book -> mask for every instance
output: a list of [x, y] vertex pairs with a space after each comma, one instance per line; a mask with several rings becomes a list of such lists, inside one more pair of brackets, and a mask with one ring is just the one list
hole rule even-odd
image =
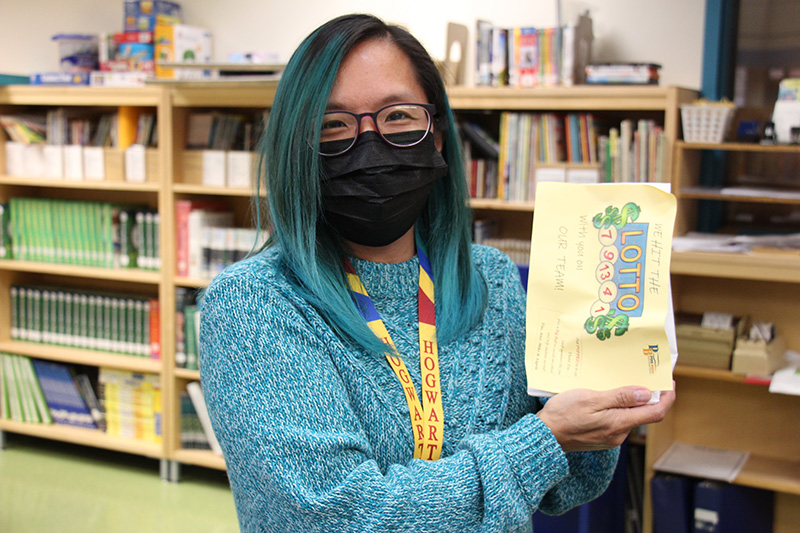
[[87, 405], [76, 383], [71, 368], [66, 364], [49, 361], [34, 359], [33, 366], [42, 390], [45, 397], [54, 423], [94, 429], [98, 428]]
[[545, 182], [537, 184], [536, 198], [531, 245], [526, 327], [526, 366], [529, 394], [545, 396], [575, 388], [605, 390], [627, 385], [646, 386], [653, 392], [653, 402], [659, 397], [658, 391], [672, 390], [672, 367], [677, 356], [669, 276], [671, 240], [676, 210], [675, 197], [652, 184], [581, 184]]
[[218, 455], [222, 456], [222, 450], [215, 436], [206, 405], [202, 388], [200, 383], [196, 381], [187, 383], [186, 388], [200, 420], [203, 429], [213, 452]]
[[116, 436], [157, 443], [162, 441], [162, 404], [160, 376], [101, 367], [98, 376], [98, 398], [104, 409], [108, 434]]
[[90, 81], [90, 72], [76, 72], [72, 73], [62, 72], [31, 73], [30, 80], [30, 85], [52, 85], [57, 86], [88, 85]]
[[88, 375], [84, 373], [75, 374], [75, 380], [78, 385], [80, 392], [90, 411], [92, 417], [95, 423], [100, 430], [105, 431], [106, 427], [104, 414], [93, 385]]

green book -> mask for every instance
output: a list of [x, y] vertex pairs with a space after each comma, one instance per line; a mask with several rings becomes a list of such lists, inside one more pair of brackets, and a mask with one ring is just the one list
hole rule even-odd
[[19, 392], [17, 379], [13, 361], [13, 356], [9, 354], [2, 354], [2, 362], [4, 366], [4, 374], [6, 383], [8, 387], [9, 411], [11, 420], [22, 422], [24, 421], [22, 409], [21, 398]]
[[136, 304], [136, 300], [133, 298], [127, 298], [124, 300], [125, 308], [125, 352], [131, 355], [139, 355], [136, 340], [136, 323], [137, 319]]
[[20, 248], [20, 239], [19, 230], [21, 226], [20, 222], [19, 203], [19, 198], [13, 197], [9, 199], [8, 208], [9, 216], [12, 222], [10, 227], [11, 239], [11, 257], [21, 260], [19, 246]]
[[135, 213], [135, 228], [137, 239], [138, 257], [137, 264], [138, 268], [145, 269], [149, 268], [149, 258], [147, 255], [147, 248], [146, 243], [147, 233], [145, 230], [145, 211], [140, 210]]
[[160, 214], [157, 212], [153, 212], [153, 223], [151, 228], [152, 234], [151, 240], [152, 246], [152, 252], [153, 262], [152, 269], [159, 270], [161, 266], [160, 237]]
[[108, 296], [102, 296], [102, 302], [101, 309], [103, 330], [101, 336], [101, 349], [104, 351], [112, 351], [112, 339], [113, 335], [112, 328], [112, 298]]
[[134, 245], [133, 235], [135, 220], [134, 221], [135, 213], [130, 210], [123, 209], [119, 211], [118, 222], [119, 257], [118, 262], [119, 266], [125, 268], [135, 268], [137, 265], [137, 251]]
[[96, 351], [99, 347], [99, 328], [97, 322], [97, 317], [98, 297], [91, 293], [88, 297], [88, 308], [87, 312], [88, 316], [88, 327], [87, 325], [88, 333], [88, 348]]
[[31, 391], [25, 378], [21, 362], [22, 356], [16, 355], [11, 355], [12, 365], [12, 371], [14, 374], [17, 391], [19, 397], [21, 416], [21, 422], [34, 423], [38, 422], [38, 416]]
[[38, 343], [42, 342], [44, 327], [44, 323], [42, 309], [43, 305], [42, 290], [38, 288], [33, 288], [32, 290], [34, 326], [34, 332], [33, 337], [31, 340]]
[[147, 270], [153, 270], [156, 265], [154, 242], [154, 233], [153, 229], [154, 223], [153, 211], [146, 211], [144, 214], [144, 236], [145, 254], [147, 258]]
[[37, 413], [38, 422], [46, 424], [52, 424], [53, 420], [50, 414], [48, 405], [39, 381], [34, 369], [33, 364], [30, 358], [20, 356], [20, 363], [33, 399]]
[[186, 368], [192, 370], [198, 370], [197, 335], [196, 336], [195, 316], [197, 312], [197, 305], [189, 305], [184, 308], [185, 322], [186, 365]]
[[78, 314], [76, 311], [75, 299], [73, 294], [69, 292], [64, 292], [65, 304], [64, 308], [65, 312], [65, 325], [64, 344], [68, 346], [77, 346], [77, 340], [78, 324], [77, 320]]
[[8, 395], [9, 386], [6, 380], [5, 366], [4, 363], [5, 354], [0, 353], [0, 419], [4, 419], [9, 420], [11, 417], [9, 406], [9, 393]]
[[10, 208], [8, 203], [0, 203], [0, 259], [11, 259], [13, 256], [13, 250], [10, 229]]
[[11, 286], [9, 290], [10, 298], [11, 329], [10, 331], [11, 339], [14, 340], [20, 339], [20, 330], [21, 326], [20, 317], [20, 294], [18, 286]]
[[53, 338], [54, 316], [52, 308], [53, 294], [51, 290], [47, 289], [41, 289], [41, 303], [42, 329], [40, 342], [49, 344], [53, 342]]
[[120, 324], [120, 309], [121, 305], [118, 298], [112, 297], [111, 300], [111, 310], [110, 314], [111, 330], [111, 340], [110, 351], [115, 352], [120, 352], [121, 339]]
[[44, 259], [42, 244], [42, 237], [43, 229], [41, 226], [42, 210], [43, 200], [36, 198], [28, 198], [26, 209], [26, 224], [29, 234], [29, 252], [30, 260], [38, 262], [42, 262]]

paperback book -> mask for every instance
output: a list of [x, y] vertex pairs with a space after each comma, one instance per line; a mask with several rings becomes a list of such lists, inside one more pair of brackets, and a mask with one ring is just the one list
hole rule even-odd
[[627, 385], [645, 386], [654, 392], [652, 400], [657, 400], [660, 391], [672, 389], [672, 368], [677, 357], [669, 277], [671, 241], [676, 209], [676, 199], [661, 187], [650, 184], [574, 184], [545, 182], [537, 186], [537, 208], [534, 214], [527, 307], [526, 366], [529, 394], [546, 396], [576, 388], [606, 390]]

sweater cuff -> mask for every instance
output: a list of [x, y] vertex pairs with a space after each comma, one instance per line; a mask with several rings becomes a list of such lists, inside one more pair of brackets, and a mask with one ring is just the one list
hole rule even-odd
[[506, 452], [526, 500], [536, 505], [549, 490], [569, 474], [569, 467], [565, 453], [548, 427], [535, 414], [528, 414], [511, 427], [515, 430], [497, 433], [499, 444]]

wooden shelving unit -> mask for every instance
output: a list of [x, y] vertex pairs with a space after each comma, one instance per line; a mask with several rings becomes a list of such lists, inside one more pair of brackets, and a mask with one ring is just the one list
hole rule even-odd
[[[797, 453], [797, 439], [800, 434], [800, 397], [769, 393], [767, 386], [748, 383], [742, 376], [726, 371], [687, 367], [679, 364], [675, 372], [677, 400], [665, 421], [651, 427], [648, 432], [645, 465], [645, 531], [652, 531], [649, 481], [655, 473], [652, 465], [673, 441], [731, 450], [748, 451], [751, 456], [734, 483], [774, 491], [775, 495], [775, 533], [795, 532], [800, 521], [800, 458]], [[789, 348], [800, 350], [800, 330], [797, 326], [800, 314], [797, 304], [800, 299], [800, 255], [778, 252], [740, 254], [701, 252], [673, 252], [671, 267], [675, 310], [701, 314], [705, 311], [722, 311], [774, 323], [778, 333], [785, 337]], [[780, 157], [787, 154], [800, 154], [799, 146], [768, 146], [739, 143], [702, 144], [679, 141], [675, 144], [673, 185], [679, 202], [677, 235], [695, 228], [698, 200], [799, 205], [800, 200], [771, 194], [770, 187], [748, 194], [727, 194], [723, 188], [700, 188], [700, 161], [703, 151], [716, 151], [732, 155], [749, 154], [761, 157]]]
[[[71, 106], [112, 109], [123, 105], [153, 108], [158, 113], [160, 180], [135, 185], [124, 182], [69, 182], [0, 176], [0, 200], [35, 191], [37, 196], [96, 199], [115, 198], [126, 202], [131, 196], [160, 210], [162, 269], [158, 272], [114, 270], [0, 260], [0, 289], [7, 289], [11, 278], [45, 276], [50, 280], [68, 280], [72, 286], [101, 284], [105, 287], [135, 287], [158, 295], [161, 305], [162, 360], [152, 361], [88, 351], [36, 346], [8, 340], [8, 297], [0, 295], [0, 350], [69, 362], [154, 373], [161, 376], [164, 408], [162, 444], [157, 446], [128, 439], [115, 439], [98, 432], [0, 422], [0, 429], [142, 455], [168, 462], [167, 477], [174, 476], [182, 463], [224, 470], [224, 460], [210, 452], [180, 449], [179, 395], [188, 382], [199, 379], [199, 372], [175, 368], [175, 317], [168, 311], [174, 308], [176, 287], [203, 288], [209, 281], [175, 276], [175, 201], [185, 198], [220, 198], [246, 217], [250, 194], [248, 190], [207, 187], [185, 179], [181, 162], [185, 148], [187, 116], [195, 110], [238, 109], [256, 112], [269, 108], [275, 95], [276, 82], [211, 85], [197, 84], [161, 85], [139, 89], [44, 89], [36, 87], [0, 87], [0, 112], [39, 107]], [[776, 490], [776, 532], [790, 531], [788, 524], [800, 523], [800, 476], [794, 443], [800, 431], [797, 398], [771, 395], [762, 387], [748, 384], [733, 374], [677, 367], [676, 376], [679, 399], [665, 423], [651, 427], [647, 439], [646, 475], [649, 482], [653, 462], [673, 440], [751, 451], [752, 457], [737, 483]], [[758, 152], [778, 155], [798, 151], [797, 147], [759, 147], [739, 144], [691, 145], [679, 141], [679, 106], [696, 98], [696, 92], [672, 87], [579, 87], [551, 89], [451, 88], [447, 94], [456, 113], [475, 111], [584, 111], [617, 118], [653, 117], [665, 127], [669, 149], [673, 150], [674, 189], [681, 203], [681, 214], [693, 215], [692, 201], [720, 196], [728, 200], [720, 191], [695, 191], [696, 163], [703, 150]], [[797, 306], [800, 296], [800, 257], [779, 254], [733, 255], [692, 252], [673, 254], [673, 285], [676, 310], [703, 312], [712, 301], [721, 309], [774, 321], [794, 349], [800, 347]], [[504, 236], [529, 238], [534, 203], [472, 200], [473, 210], [501, 219]], [[778, 201], [762, 197], [736, 198], [732, 201]], [[0, 148], [0, 168], [4, 168], [4, 154]], [[236, 223], [245, 225], [251, 222], [241, 217]]]

